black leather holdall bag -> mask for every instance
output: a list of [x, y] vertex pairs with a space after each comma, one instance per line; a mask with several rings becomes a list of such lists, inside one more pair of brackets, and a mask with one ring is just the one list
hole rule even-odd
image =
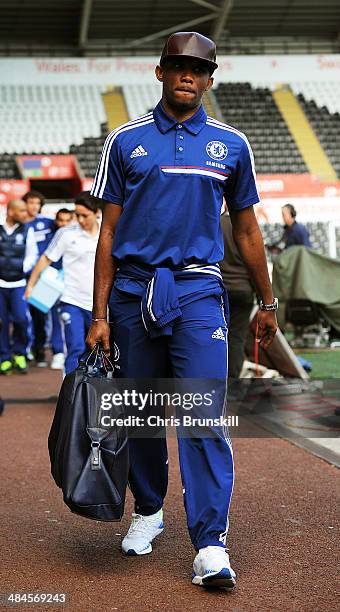
[[[92, 519], [104, 521], [117, 521], [123, 517], [129, 464], [127, 432], [125, 426], [103, 426], [102, 417], [108, 413], [103, 408], [106, 393], [114, 394], [117, 390], [112, 365], [98, 345], [85, 360], [81, 359], [77, 368], [65, 377], [60, 392], [53, 421], [49, 435], [48, 444], [52, 475], [57, 485], [62, 489], [65, 503], [73, 512]], [[113, 419], [124, 418], [124, 406], [111, 406], [110, 415]]]

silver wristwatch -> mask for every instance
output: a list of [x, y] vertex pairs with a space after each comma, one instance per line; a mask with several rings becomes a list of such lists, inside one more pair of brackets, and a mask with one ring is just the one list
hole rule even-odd
[[264, 304], [264, 303], [261, 299], [259, 305], [259, 309], [265, 311], [274, 311], [278, 310], [278, 304], [279, 306], [278, 299], [279, 298], [274, 298], [272, 303], [270, 304]]

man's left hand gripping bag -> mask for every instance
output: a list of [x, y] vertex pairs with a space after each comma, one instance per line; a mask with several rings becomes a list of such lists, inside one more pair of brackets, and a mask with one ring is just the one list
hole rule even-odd
[[106, 372], [80, 361], [79, 367], [66, 376], [62, 384], [48, 441], [52, 475], [57, 485], [62, 489], [65, 503], [73, 512], [92, 519], [104, 521], [117, 521], [123, 517], [129, 465], [127, 432], [125, 426], [103, 426], [101, 419], [105, 414], [115, 418], [124, 418], [124, 407], [112, 406], [109, 412], [102, 409], [102, 396], [106, 393], [114, 393], [118, 391], [112, 372]]

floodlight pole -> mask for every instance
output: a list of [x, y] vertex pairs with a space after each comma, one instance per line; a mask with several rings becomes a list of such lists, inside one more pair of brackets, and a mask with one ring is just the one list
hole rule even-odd
[[221, 7], [218, 15], [212, 28], [211, 36], [215, 43], [218, 44], [222, 33], [228, 18], [231, 10], [233, 6], [233, 0], [224, 0]]
[[205, 0], [187, 0], [190, 2], [208, 9], [217, 12], [215, 13], [219, 13], [220, 12], [220, 8], [217, 6]]
[[93, 0], [83, 0], [79, 31], [78, 46], [81, 50], [87, 45], [88, 37], [88, 33], [91, 13]]
[[182, 31], [186, 28], [194, 26], [204, 22], [216, 19], [216, 12], [214, 12], [204, 16], [174, 25], [170, 27], [149, 35], [129, 42], [121, 47], [128, 48], [138, 46], [142, 43], [158, 39], [168, 34], [178, 31]]

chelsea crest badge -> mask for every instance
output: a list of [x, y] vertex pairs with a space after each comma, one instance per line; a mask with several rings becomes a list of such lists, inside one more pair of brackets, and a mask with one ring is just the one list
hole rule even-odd
[[210, 158], [220, 161], [225, 159], [226, 158], [228, 154], [228, 150], [227, 146], [223, 143], [219, 141], [211, 141], [207, 144], [206, 149], [206, 151]]

